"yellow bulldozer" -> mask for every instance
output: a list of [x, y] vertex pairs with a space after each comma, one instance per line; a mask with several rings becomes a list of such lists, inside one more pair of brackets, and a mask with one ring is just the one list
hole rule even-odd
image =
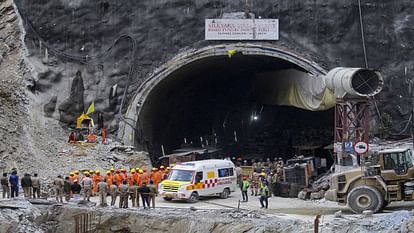
[[329, 195], [341, 205], [348, 205], [354, 213], [360, 213], [366, 210], [372, 210], [374, 213], [380, 211], [391, 202], [396, 201], [410, 201], [414, 200], [414, 176], [413, 157], [410, 148], [395, 148], [380, 150], [373, 153], [364, 165], [350, 170], [333, 174], [330, 181], [330, 186]]

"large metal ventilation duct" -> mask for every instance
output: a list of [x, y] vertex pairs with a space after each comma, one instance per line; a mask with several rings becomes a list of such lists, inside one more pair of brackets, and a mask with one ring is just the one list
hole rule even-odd
[[381, 75], [378, 71], [373, 70], [364, 68], [355, 68], [339, 67], [333, 69], [329, 71], [325, 77], [326, 86], [335, 93], [336, 98], [343, 98], [345, 95], [361, 97], [366, 97], [373, 96], [379, 93], [382, 89], [383, 83], [383, 79]]

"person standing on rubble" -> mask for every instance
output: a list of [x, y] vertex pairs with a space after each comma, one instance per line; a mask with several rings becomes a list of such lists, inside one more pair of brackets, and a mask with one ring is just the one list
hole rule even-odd
[[93, 183], [92, 179], [90, 178], [89, 171], [84, 178], [82, 182], [84, 193], [84, 200], [90, 201], [90, 197], [92, 193]]
[[132, 185], [130, 187], [130, 198], [132, 202], [132, 207], [136, 207], [138, 206], [139, 208], [139, 198], [137, 198], [137, 191], [138, 187], [136, 181], [133, 181]]
[[102, 178], [101, 176], [100, 181], [97, 185], [97, 191], [99, 194], [100, 204], [102, 207], [107, 206], [107, 202], [106, 198], [108, 191], [109, 188], [106, 182], [105, 183], [103, 176]]
[[257, 196], [259, 191], [259, 183], [260, 183], [259, 179], [259, 175], [255, 170], [251, 175], [250, 179], [251, 181], [251, 185], [250, 187], [251, 191], [251, 195]]
[[146, 184], [146, 182], [143, 182], [142, 186], [138, 188], [138, 193], [140, 193], [144, 208], [145, 210], [146, 208], [147, 205], [149, 209], [149, 198], [148, 198], [151, 191]]
[[10, 177], [9, 176], [9, 181], [11, 189], [11, 198], [18, 197], [19, 189], [19, 177], [17, 175], [17, 171], [15, 170], [13, 170]]
[[53, 183], [55, 188], [56, 196], [56, 201], [62, 203], [63, 203], [63, 192], [64, 180], [63, 180], [61, 175], [58, 175], [56, 179], [55, 179]]
[[30, 175], [27, 173], [25, 173], [23, 178], [21, 180], [21, 185], [24, 193], [24, 197], [27, 198], [31, 198], [32, 194], [31, 192], [32, 186], [32, 181]]
[[128, 204], [129, 190], [128, 181], [126, 180], [124, 180], [122, 184], [119, 187], [120, 199], [119, 204], [119, 208], [128, 208]]
[[67, 176], [66, 175], [64, 182], [63, 190], [65, 198], [65, 201], [68, 202], [69, 202], [71, 194], [71, 182], [69, 177]]
[[40, 198], [40, 195], [41, 183], [37, 173], [34, 173], [34, 177], [31, 178], [32, 185], [33, 189], [33, 196], [34, 200], [36, 198]]
[[73, 182], [73, 184], [71, 186], [71, 191], [74, 196], [74, 199], [75, 201], [79, 201], [80, 200], [80, 196], [81, 190], [82, 188], [77, 179], [76, 178]]
[[248, 181], [246, 177], [243, 177], [243, 181], [241, 183], [240, 181], [240, 186], [242, 193], [243, 202], [248, 202], [248, 193], [247, 193], [250, 186], [250, 182]]
[[114, 206], [117, 198], [118, 192], [118, 185], [117, 187], [116, 182], [117, 181], [113, 180], [111, 186], [109, 188], [109, 192], [111, 196], [111, 206]]
[[262, 186], [260, 190], [260, 200], [261, 208], [268, 208], [268, 203], [269, 191], [268, 184], [267, 180], [264, 180], [262, 184]]
[[3, 199], [8, 198], [10, 198], [10, 187], [7, 175], [8, 175], [7, 173], [3, 173], [3, 176], [0, 178], [0, 182], [2, 186], [3, 193], [2, 195]]
[[235, 171], [237, 179], [237, 184], [240, 185], [241, 185], [242, 179], [242, 174], [241, 176], [242, 169], [243, 168], [241, 168], [239, 163], [237, 163], [237, 165], [235, 169]]
[[149, 186], [148, 184], [149, 191], [150, 189], [148, 202], [147, 205], [148, 203], [148, 208], [150, 208], [150, 204], [152, 203], [152, 208], [155, 208], [155, 198], [158, 193], [157, 187], [151, 179]]

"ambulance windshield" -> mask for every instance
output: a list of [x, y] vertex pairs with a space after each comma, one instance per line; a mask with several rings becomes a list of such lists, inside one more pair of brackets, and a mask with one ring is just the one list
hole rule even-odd
[[170, 175], [169, 176], [168, 180], [175, 181], [185, 181], [190, 182], [192, 181], [193, 171], [179, 170], [172, 170]]

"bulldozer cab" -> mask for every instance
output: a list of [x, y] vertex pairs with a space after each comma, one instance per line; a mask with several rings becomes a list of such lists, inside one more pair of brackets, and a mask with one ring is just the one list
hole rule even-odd
[[390, 149], [379, 151], [379, 164], [381, 168], [381, 174], [384, 180], [389, 180], [412, 179], [414, 175], [413, 161], [412, 154], [411, 150], [407, 148], [403, 149], [396, 148], [398, 149]]

